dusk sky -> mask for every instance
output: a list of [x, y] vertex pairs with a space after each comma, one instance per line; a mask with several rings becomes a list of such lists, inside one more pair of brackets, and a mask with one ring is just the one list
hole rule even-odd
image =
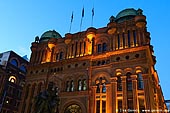
[[157, 60], [156, 67], [161, 85], [165, 99], [170, 99], [170, 74], [166, 71], [170, 69], [169, 63], [170, 65], [170, 34], [170, 14], [169, 10], [170, 6], [170, 0], [109, 0], [1, 0], [0, 3], [0, 43], [0, 53], [11, 50], [22, 56], [27, 55], [30, 57], [30, 47], [36, 36], [40, 36], [46, 31], [51, 30], [55, 30], [61, 34], [64, 37], [69, 31], [71, 17], [72, 11], [74, 16], [72, 26], [71, 33], [75, 33], [80, 31], [80, 25], [82, 9], [84, 6], [84, 16], [81, 30], [83, 31], [90, 27], [91, 27], [92, 13], [92, 9], [94, 5], [94, 14], [93, 27], [98, 28], [105, 27], [109, 21], [110, 16], [115, 16], [122, 10], [128, 8], [132, 8], [136, 9], [140, 8], [143, 10], [143, 14], [147, 16], [147, 29], [151, 34], [151, 43], [154, 47], [154, 52]]

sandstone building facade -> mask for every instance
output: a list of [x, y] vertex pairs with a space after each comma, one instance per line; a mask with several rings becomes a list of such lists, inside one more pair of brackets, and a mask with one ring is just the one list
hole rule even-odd
[[41, 37], [36, 37], [35, 42], [32, 42], [31, 51], [32, 51], [31, 55], [30, 64], [29, 63], [25, 90], [23, 96], [21, 109], [20, 113], [29, 113], [33, 112], [34, 101], [33, 98], [40, 92], [47, 88], [48, 82], [53, 82], [59, 89], [60, 104], [59, 109], [60, 113], [109, 113], [132, 112], [144, 112], [146, 113], [155, 110], [155, 113], [160, 111], [158, 110], [166, 110], [166, 106], [164, 102], [164, 98], [162, 92], [157, 73], [154, 67], [156, 60], [154, 54], [153, 47], [150, 43], [150, 34], [146, 28], [146, 18], [141, 9], [136, 10], [132, 8], [128, 8], [119, 12], [116, 17], [112, 16], [110, 17], [110, 21], [104, 28], [97, 28], [91, 27], [84, 31], [72, 34], [68, 32], [63, 38], [56, 30], [44, 32]]

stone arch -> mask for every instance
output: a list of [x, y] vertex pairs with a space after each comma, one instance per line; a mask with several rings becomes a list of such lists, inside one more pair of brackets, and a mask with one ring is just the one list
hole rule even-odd
[[84, 104], [82, 104], [84, 103], [77, 99], [69, 99], [68, 101], [63, 104], [63, 106], [61, 106], [61, 113], [65, 113], [66, 108], [70, 106], [71, 105], [75, 105], [73, 104], [80, 106], [82, 113], [87, 113], [87, 110]]
[[120, 76], [124, 74], [122, 73], [124, 73], [122, 69], [116, 69], [115, 72], [115, 76]]
[[145, 73], [145, 72], [144, 68], [140, 66], [136, 66], [134, 71], [136, 74], [139, 73]]
[[106, 83], [110, 83], [110, 77], [111, 77], [109, 73], [105, 72], [99, 72], [95, 74], [92, 78], [92, 85], [95, 85], [95, 82], [98, 78], [103, 77], [105, 78], [106, 82]]
[[133, 69], [131, 68], [125, 68], [124, 71], [125, 76], [128, 72], [129, 73], [133, 74]]
[[[18, 59], [14, 57], [13, 56], [10, 60], [10, 63], [16, 66], [17, 67], [21, 66], [20, 65], [20, 63]], [[18, 64], [13, 64], [13, 62], [16, 63]]]

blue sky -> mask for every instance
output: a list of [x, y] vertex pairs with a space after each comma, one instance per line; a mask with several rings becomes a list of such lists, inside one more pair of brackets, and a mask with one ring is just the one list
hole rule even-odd
[[169, 14], [170, 1], [168, 0], [133, 0], [1, 0], [0, 3], [0, 49], [0, 53], [5, 51], [12, 50], [22, 56], [26, 55], [30, 56], [30, 48], [31, 44], [36, 36], [41, 36], [44, 31], [50, 30], [54, 30], [58, 31], [63, 37], [69, 30], [71, 16], [72, 10], [74, 13], [74, 17], [72, 25], [71, 33], [79, 32], [80, 28], [81, 13], [84, 5], [85, 13], [81, 30], [86, 30], [91, 24], [91, 12], [93, 5], [95, 11], [93, 25], [95, 28], [105, 27], [109, 21], [109, 17], [112, 15], [115, 16], [122, 10], [126, 8], [133, 8], [137, 9], [139, 8], [143, 9], [143, 13], [147, 18], [147, 26], [148, 30], [151, 34], [151, 43], [154, 47], [154, 49], [157, 61], [156, 65], [156, 69], [158, 73], [163, 92], [166, 99], [170, 99], [170, 91], [168, 87], [170, 86], [170, 74], [166, 71], [170, 69], [169, 68], [170, 60], [169, 61], [170, 51], [169, 46], [170, 40], [170, 36], [168, 35], [170, 32], [170, 12]]

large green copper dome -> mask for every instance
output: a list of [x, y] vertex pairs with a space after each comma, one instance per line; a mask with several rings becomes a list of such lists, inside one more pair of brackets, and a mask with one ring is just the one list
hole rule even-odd
[[48, 41], [50, 38], [62, 38], [60, 34], [54, 30], [51, 30], [44, 32], [41, 37], [40, 40], [40, 42]]
[[125, 9], [118, 13], [116, 17], [116, 20], [118, 23], [123, 21], [128, 20], [132, 18], [137, 15], [138, 15], [137, 12], [138, 11], [132, 8], [127, 8], [129, 9]]

